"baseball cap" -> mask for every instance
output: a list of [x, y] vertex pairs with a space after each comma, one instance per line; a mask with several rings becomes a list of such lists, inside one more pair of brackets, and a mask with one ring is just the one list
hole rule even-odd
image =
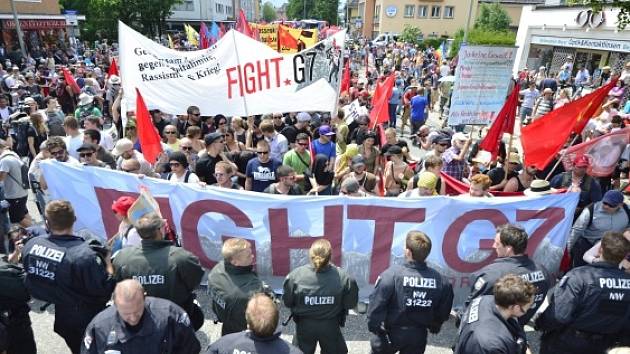
[[590, 164], [590, 162], [587, 156], [583, 155], [578, 155], [573, 161], [574, 167], [588, 167]]
[[620, 191], [614, 190], [608, 190], [604, 195], [602, 199], [602, 202], [609, 205], [613, 206], [617, 206], [621, 205], [624, 201], [624, 199], [623, 195]]
[[396, 145], [393, 145], [389, 147], [385, 154], [386, 155], [400, 155], [402, 154], [402, 150], [400, 146]]
[[351, 161], [351, 166], [353, 167], [361, 165], [365, 165], [365, 160], [362, 155], [357, 155], [353, 157]]
[[321, 125], [323, 126], [319, 127], [319, 133], [320, 135], [329, 136], [335, 135], [335, 133], [334, 133], [329, 125]]
[[311, 120], [311, 117], [309, 113], [305, 112], [299, 112], [296, 117], [297, 121], [300, 122], [307, 122]]
[[76, 150], [77, 152], [86, 151], [84, 150], [96, 151], [97, 149], [96, 145], [91, 143], [84, 143]]
[[223, 138], [223, 134], [219, 132], [208, 133], [204, 138], [204, 141], [206, 145], [210, 145], [211, 144], [217, 140]]
[[509, 156], [508, 162], [511, 163], [519, 164], [520, 162], [520, 158], [518, 154], [519, 153], [510, 153]]
[[122, 196], [112, 203], [112, 211], [120, 215], [126, 216], [128, 212], [128, 211], [135, 202], [136, 200], [135, 198], [128, 196]]

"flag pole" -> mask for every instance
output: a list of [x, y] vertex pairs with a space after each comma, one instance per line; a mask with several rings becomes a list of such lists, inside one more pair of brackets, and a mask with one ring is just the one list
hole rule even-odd
[[[513, 142], [513, 134], [510, 134], [506, 154], [506, 156], [503, 162], [504, 176], [503, 181], [507, 180], [508, 175], [508, 171], [509, 157], [510, 155]], [[501, 139], [499, 141], [499, 146], [500, 148]]]
[[[557, 162], [555, 163], [553, 167], [545, 178], [545, 180], [548, 180], [551, 176], [553, 172], [559, 165], [563, 160], [566, 155], [568, 149], [564, 149], [564, 150], [561, 155]], [[574, 144], [579, 136], [579, 134], [576, 134], [569, 145], [569, 147], [574, 145]]]
[[[237, 64], [240, 68], [241, 63], [239, 55], [238, 47], [236, 43], [235, 32], [237, 31], [235, 30], [234, 29], [232, 34], [235, 52], [235, 55], [237, 60]], [[243, 100], [246, 116], [247, 117], [249, 117], [249, 113], [246, 96], [244, 94], [243, 96]]]

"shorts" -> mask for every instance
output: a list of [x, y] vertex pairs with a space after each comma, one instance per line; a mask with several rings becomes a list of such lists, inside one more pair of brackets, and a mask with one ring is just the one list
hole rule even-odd
[[525, 107], [521, 106], [520, 111], [520, 115], [519, 115], [522, 120], [526, 118], [528, 116], [531, 118], [533, 112], [533, 108]]
[[28, 213], [27, 204], [27, 196], [22, 198], [12, 199], [6, 199], [9, 204], [9, 215], [11, 223], [17, 223], [21, 222]]

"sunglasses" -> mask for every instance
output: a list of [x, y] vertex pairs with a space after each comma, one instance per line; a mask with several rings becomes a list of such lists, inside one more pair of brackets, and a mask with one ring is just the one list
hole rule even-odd
[[270, 152], [268, 151], [257, 151], [257, 154], [262, 155], [268, 154]]
[[613, 205], [609, 203], [605, 202], [601, 202], [604, 203], [602, 204], [610, 208], [616, 208], [617, 206], [618, 205]]
[[445, 143], [440, 143], [437, 145], [442, 146], [449, 146], [449, 144]]
[[79, 153], [80, 158], [84, 158], [91, 157], [93, 154], [93, 152], [89, 152], [87, 153]]
[[50, 151], [50, 154], [54, 156], [63, 156], [65, 154], [65, 150], [61, 149], [61, 150], [54, 151]]
[[306, 147], [310, 145], [307, 143], [298, 143], [298, 145]]
[[134, 173], [138, 172], [138, 169], [126, 170], [128, 169], [121, 169], [121, 171], [128, 173]]
[[224, 121], [220, 122], [219, 121], [218, 125], [224, 125], [227, 123]]
[[176, 131], [164, 131], [164, 134], [176, 134]]
[[192, 146], [180, 146], [181, 150], [189, 151], [193, 150]]

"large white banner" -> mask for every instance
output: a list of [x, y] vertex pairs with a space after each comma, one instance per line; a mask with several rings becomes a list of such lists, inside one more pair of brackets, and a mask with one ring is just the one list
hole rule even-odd
[[513, 47], [467, 46], [462, 46], [459, 53], [449, 113], [448, 124], [453, 125], [467, 124], [480, 125], [487, 125], [491, 123], [499, 112], [505, 102], [512, 75], [512, 70], [517, 48]]
[[578, 198], [577, 192], [533, 198], [517, 197], [485, 198], [425, 197], [416, 199], [327, 197], [291, 197], [173, 183], [162, 180], [138, 177], [120, 172], [90, 167], [75, 167], [53, 161], [41, 163], [52, 197], [70, 200], [77, 214], [76, 232], [110, 237], [118, 231], [118, 223], [111, 210], [112, 201], [123, 195], [138, 195], [140, 185], [146, 186], [159, 203], [162, 214], [181, 237], [184, 247], [199, 257], [204, 267], [211, 268], [219, 261], [222, 241], [230, 237], [243, 237], [254, 242], [257, 272], [276, 288], [280, 288], [283, 278], [291, 269], [308, 262], [308, 249], [315, 238], [324, 237], [334, 245], [333, 262], [344, 267], [359, 283], [362, 298], [368, 296], [378, 275], [393, 263], [403, 262], [404, 241], [408, 230], [421, 230], [431, 237], [433, 248], [427, 261], [452, 281], [456, 294], [456, 303], [461, 303], [470, 289], [469, 275], [493, 261], [496, 256], [492, 248], [496, 227], [509, 222], [521, 224], [530, 234], [528, 253], [553, 272], [558, 270]]
[[209, 49], [186, 52], [172, 50], [157, 43], [119, 22], [119, 60], [125, 99], [131, 103], [135, 102], [135, 88], [139, 89], [150, 109], [157, 108], [170, 114], [185, 114], [188, 106], [194, 105], [199, 107], [202, 115], [242, 116], [278, 112], [305, 111], [334, 111], [342, 74], [343, 47], [345, 42], [345, 31], [341, 31], [310, 48], [296, 54], [282, 55], [269, 47], [236, 31], [232, 30]]

